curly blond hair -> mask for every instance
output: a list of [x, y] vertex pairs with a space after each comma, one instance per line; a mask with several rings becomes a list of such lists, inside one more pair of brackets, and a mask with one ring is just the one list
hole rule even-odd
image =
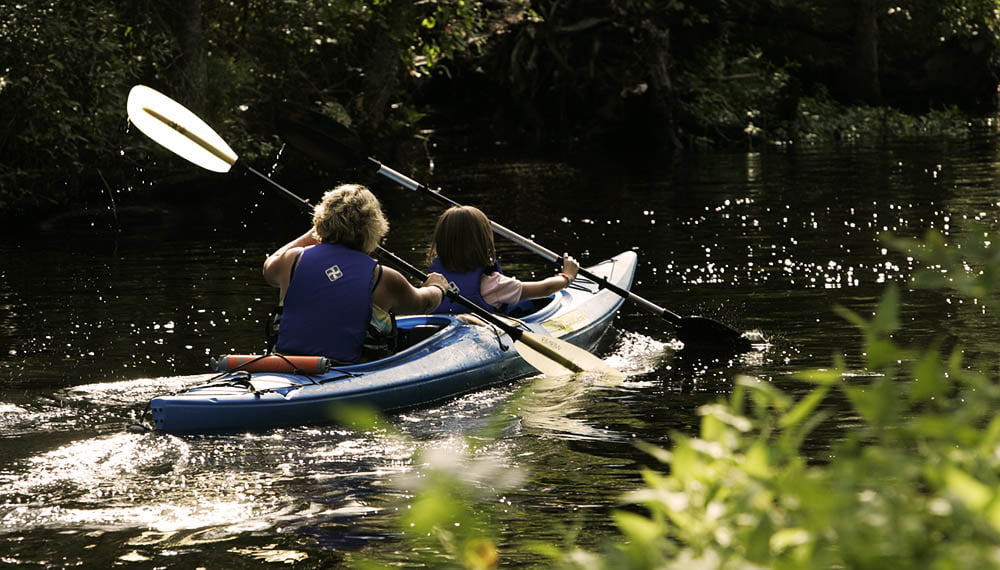
[[315, 206], [313, 214], [314, 231], [320, 242], [327, 243], [337, 243], [369, 254], [373, 253], [389, 229], [389, 224], [376, 197], [365, 186], [354, 184], [342, 184], [326, 192], [319, 204]]

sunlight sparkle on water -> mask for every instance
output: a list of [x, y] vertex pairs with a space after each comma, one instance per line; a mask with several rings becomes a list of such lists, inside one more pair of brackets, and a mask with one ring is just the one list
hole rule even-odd
[[[703, 261], [691, 263], [672, 272], [684, 284], [696, 285], [715, 284], [725, 285], [762, 284], [779, 281], [799, 287], [828, 289], [858, 287], [871, 283], [880, 284], [896, 280], [905, 280], [913, 269], [913, 258], [906, 258], [902, 265], [893, 259], [875, 262], [857, 261], [857, 249], [871, 247], [872, 238], [883, 232], [921, 235], [928, 228], [939, 226], [946, 232], [950, 229], [949, 215], [937, 213], [942, 222], [920, 218], [912, 219], [906, 214], [915, 208], [913, 204], [881, 204], [872, 202], [869, 210], [852, 206], [848, 208], [848, 219], [839, 220], [839, 229], [831, 228], [827, 220], [839, 218], [832, 206], [795, 217], [788, 203], [778, 207], [764, 206], [764, 217], [758, 216], [762, 207], [751, 198], [724, 199], [718, 206], [705, 206], [704, 212], [718, 216], [701, 215], [680, 221], [680, 225], [719, 227], [735, 223], [738, 232], [753, 240], [747, 244], [745, 251], [731, 251], [722, 243], [704, 241], [697, 245], [703, 253]], [[839, 257], [815, 258], [819, 251], [814, 245], [815, 239], [807, 234], [827, 233], [830, 252], [837, 252]], [[891, 255], [886, 248], [877, 248], [882, 258]], [[774, 209], [790, 213], [775, 217]], [[984, 211], [974, 218], [980, 220], [988, 217]]]

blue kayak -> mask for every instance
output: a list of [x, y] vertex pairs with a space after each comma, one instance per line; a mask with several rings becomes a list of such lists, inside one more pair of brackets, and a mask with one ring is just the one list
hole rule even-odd
[[[333, 423], [332, 410], [340, 403], [368, 405], [387, 412], [422, 406], [537, 373], [517, 352], [508, 334], [470, 315], [424, 315], [399, 317], [398, 326], [403, 348], [393, 355], [374, 361], [351, 365], [336, 365], [320, 373], [305, 374], [235, 370], [178, 393], [154, 398], [149, 405], [155, 430], [173, 433], [209, 433], [251, 431], [276, 427]], [[609, 328], [624, 298], [582, 277], [554, 296], [520, 303], [511, 315], [536, 334], [556, 337], [587, 350], [593, 349]], [[637, 263], [636, 253], [627, 251], [589, 268], [590, 272], [625, 290], [630, 290]]]

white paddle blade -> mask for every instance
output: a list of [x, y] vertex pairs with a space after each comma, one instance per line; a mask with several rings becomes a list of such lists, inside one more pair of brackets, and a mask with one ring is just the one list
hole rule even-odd
[[152, 88], [142, 85], [136, 85], [130, 91], [127, 103], [127, 113], [130, 120], [140, 131], [159, 144], [183, 158], [205, 169], [222, 173], [228, 172], [238, 159], [237, 155], [217, 133], [195, 114], [180, 104]]
[[515, 348], [524, 360], [547, 376], [557, 376], [581, 373], [594, 373], [617, 378], [624, 378], [623, 373], [611, 366], [593, 354], [581, 348], [560, 339], [528, 332], [524, 332], [519, 341], [515, 343]]

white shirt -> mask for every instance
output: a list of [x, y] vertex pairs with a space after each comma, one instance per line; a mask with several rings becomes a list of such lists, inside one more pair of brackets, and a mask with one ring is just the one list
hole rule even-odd
[[499, 307], [504, 304], [509, 305], [514, 305], [520, 301], [522, 292], [522, 282], [515, 278], [496, 272], [490, 274], [484, 274], [481, 279], [480, 288], [480, 292], [485, 302], [495, 307]]

